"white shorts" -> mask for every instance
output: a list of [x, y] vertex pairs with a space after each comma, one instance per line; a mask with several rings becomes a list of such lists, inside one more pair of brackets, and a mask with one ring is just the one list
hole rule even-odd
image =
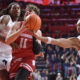
[[12, 61], [12, 56], [10, 57], [4, 57], [0, 56], [0, 70], [6, 69], [8, 72], [10, 68], [11, 59]]

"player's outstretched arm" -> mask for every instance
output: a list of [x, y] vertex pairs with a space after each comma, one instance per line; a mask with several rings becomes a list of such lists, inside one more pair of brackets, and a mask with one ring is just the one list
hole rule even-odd
[[33, 35], [38, 39], [48, 44], [51, 44], [60, 46], [64, 48], [69, 48], [73, 47], [77, 49], [79, 49], [80, 45], [79, 47], [79, 41], [76, 37], [70, 38], [65, 39], [67, 38], [54, 39], [56, 38], [46, 37], [41, 37], [34, 33]]
[[[79, 40], [75, 37], [71, 38], [64, 38], [56, 39], [52, 38], [51, 42], [52, 44], [60, 46], [64, 48], [71, 48], [72, 47], [78, 49], [80, 47], [79, 44]], [[48, 40], [49, 40], [49, 39], [48, 38]], [[77, 43], [76, 44], [76, 42], [77, 42]]]
[[48, 44], [51, 44], [60, 46], [64, 48], [69, 48], [73, 45], [71, 45], [72, 41], [71, 40], [62, 38], [58, 39], [53, 38], [49, 37], [38, 37], [38, 39]]

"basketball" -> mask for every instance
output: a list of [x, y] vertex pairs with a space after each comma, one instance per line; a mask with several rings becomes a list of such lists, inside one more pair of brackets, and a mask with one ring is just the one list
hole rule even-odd
[[36, 31], [40, 29], [41, 25], [41, 18], [36, 14], [30, 14], [30, 15], [26, 17], [28, 26], [26, 27], [33, 31]]

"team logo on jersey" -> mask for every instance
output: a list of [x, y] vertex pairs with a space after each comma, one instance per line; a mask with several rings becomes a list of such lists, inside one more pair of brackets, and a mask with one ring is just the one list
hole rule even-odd
[[27, 34], [23, 33], [19, 36], [30, 38], [32, 39], [32, 35]]

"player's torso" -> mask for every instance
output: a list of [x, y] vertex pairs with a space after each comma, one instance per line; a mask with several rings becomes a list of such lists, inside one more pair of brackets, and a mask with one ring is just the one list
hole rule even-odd
[[18, 50], [17, 48], [15, 52], [13, 52], [13, 56], [16, 57], [28, 57], [26, 58], [34, 57], [35, 56], [32, 50], [33, 48], [33, 38], [31, 34], [30, 35], [29, 31], [25, 31], [25, 32], [21, 34], [15, 42], [19, 45], [20, 48]]

